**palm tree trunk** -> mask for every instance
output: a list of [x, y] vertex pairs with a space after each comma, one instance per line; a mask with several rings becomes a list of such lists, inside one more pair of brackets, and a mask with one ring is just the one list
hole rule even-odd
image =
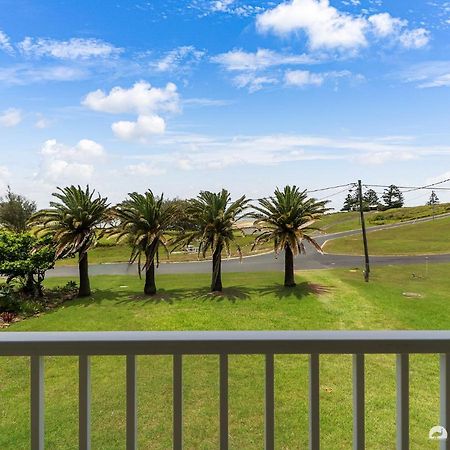
[[145, 295], [152, 295], [156, 294], [155, 272], [155, 268], [154, 259], [147, 267], [145, 277], [145, 284], [144, 291]]
[[296, 286], [294, 274], [294, 264], [293, 253], [291, 249], [288, 245], [286, 245], [285, 250], [285, 271], [284, 286], [287, 287], [294, 287]]
[[88, 268], [88, 256], [87, 252], [82, 255], [79, 255], [79, 277], [80, 283], [78, 297], [87, 297], [91, 295], [90, 283], [89, 279]]
[[211, 287], [211, 292], [222, 292], [221, 267], [221, 260], [222, 246], [218, 245], [215, 250], [213, 254], [213, 267]]

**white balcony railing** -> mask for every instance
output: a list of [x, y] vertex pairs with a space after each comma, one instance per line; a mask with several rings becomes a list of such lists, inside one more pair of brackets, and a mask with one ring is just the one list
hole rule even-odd
[[[440, 353], [440, 425], [447, 428], [450, 409], [450, 331], [282, 331], [278, 332], [32, 332], [25, 333], [5, 332], [0, 334], [0, 356], [30, 356], [31, 364], [31, 450], [44, 450], [44, 357], [74, 355], [79, 356], [79, 449], [90, 450], [90, 355], [126, 355], [126, 410], [127, 414], [126, 439], [126, 450], [136, 450], [137, 437], [136, 355], [173, 355], [173, 449], [183, 449], [183, 428], [182, 367], [183, 355], [204, 354], [220, 355], [219, 373], [220, 397], [220, 450], [228, 449], [228, 354], [265, 354], [265, 450], [275, 449], [274, 420], [274, 354], [309, 354], [309, 429], [310, 449], [320, 449], [319, 384], [319, 370], [320, 354], [353, 354], [353, 448], [359, 450], [365, 449], [365, 383], [364, 354], [397, 354], [397, 450], [409, 449], [409, 355], [413, 353]], [[441, 450], [450, 448], [450, 440], [441, 441]]]

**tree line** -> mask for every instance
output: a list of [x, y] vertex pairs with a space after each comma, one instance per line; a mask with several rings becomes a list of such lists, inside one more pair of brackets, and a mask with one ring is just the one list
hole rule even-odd
[[[395, 185], [389, 185], [384, 191], [380, 199], [376, 191], [372, 189], [368, 189], [364, 191], [362, 197], [363, 211], [379, 210], [380, 211], [396, 208], [400, 208], [404, 206], [404, 197], [399, 187]], [[359, 211], [360, 208], [359, 195], [358, 189], [354, 188], [350, 189], [344, 201], [341, 211]], [[426, 205], [431, 206], [439, 204], [439, 199], [434, 190], [431, 193]]]
[[[155, 269], [158, 265], [160, 251], [169, 252], [195, 243], [198, 247], [198, 254], [205, 257], [210, 253], [212, 260], [210, 291], [222, 291], [222, 257], [231, 255], [231, 246], [236, 247], [238, 254], [242, 256], [240, 247], [236, 241], [236, 233], [245, 231], [237, 223], [244, 218], [251, 219], [251, 226], [255, 233], [253, 248], [271, 241], [276, 255], [283, 251], [285, 260], [284, 286], [295, 287], [294, 266], [294, 256], [305, 251], [305, 240], [321, 252], [321, 247], [309, 233], [318, 229], [313, 225], [328, 210], [328, 202], [309, 198], [306, 191], [294, 186], [287, 186], [283, 189], [276, 189], [272, 195], [253, 204], [244, 196], [232, 201], [230, 193], [224, 188], [219, 192], [202, 191], [196, 198], [185, 200], [166, 200], [163, 194], [156, 195], [150, 190], [143, 193], [131, 192], [126, 199], [117, 205], [110, 205], [107, 199], [89, 187], [69, 186], [57, 189], [48, 208], [36, 212], [36, 205], [25, 198], [12, 193], [9, 189], [6, 197], [0, 201], [0, 224], [5, 230], [0, 236], [0, 274], [8, 276], [9, 281], [17, 276], [25, 280], [24, 285], [30, 292], [42, 292], [43, 273], [54, 266], [55, 260], [76, 255], [78, 259], [79, 279], [78, 295], [82, 297], [91, 296], [88, 254], [104, 236], [117, 242], [126, 242], [131, 246], [130, 263], [138, 262], [139, 274], [144, 273], [144, 294], [153, 296], [157, 291]], [[20, 257], [12, 248], [21, 248]], [[33, 259], [39, 253], [40, 258]]]

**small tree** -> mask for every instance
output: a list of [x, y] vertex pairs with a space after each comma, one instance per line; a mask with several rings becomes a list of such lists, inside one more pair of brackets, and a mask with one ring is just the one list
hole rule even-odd
[[116, 237], [118, 242], [126, 240], [132, 244], [132, 250], [130, 258], [130, 264], [138, 260], [139, 266], [139, 273], [141, 273], [141, 255], [144, 255], [145, 263], [143, 267], [145, 273], [145, 283], [144, 292], [147, 296], [156, 294], [155, 270], [155, 258], [157, 266], [159, 259], [159, 251], [160, 245], [167, 250], [168, 239], [167, 233], [173, 226], [177, 211], [175, 204], [164, 202], [162, 194], [159, 198], [149, 190], [144, 194], [130, 193], [128, 198], [114, 208], [112, 215], [118, 222], [116, 226], [111, 233], [111, 237]]
[[83, 297], [91, 295], [88, 267], [88, 251], [96, 245], [99, 237], [99, 227], [105, 223], [108, 207], [107, 198], [103, 198], [99, 195], [94, 198], [95, 191], [90, 189], [88, 185], [84, 190], [79, 186], [72, 186], [64, 188], [58, 188], [58, 192], [52, 194], [58, 201], [50, 201], [50, 209], [40, 211], [33, 215], [30, 221], [31, 225], [36, 227], [37, 235], [51, 236], [56, 244], [56, 259], [78, 254], [79, 275], [80, 281], [78, 296]]
[[379, 199], [377, 193], [372, 189], [368, 189], [363, 195], [363, 206], [368, 210], [376, 208], [379, 206]]
[[358, 203], [357, 195], [353, 194], [349, 192], [346, 197], [344, 201], [344, 204], [341, 210], [341, 211], [345, 211], [350, 212], [348, 211], [353, 211], [356, 209], [357, 201]]
[[[211, 292], [222, 291], [222, 280], [221, 276], [222, 252], [230, 253], [230, 247], [235, 241], [236, 222], [243, 216], [248, 200], [243, 196], [232, 203], [231, 197], [227, 190], [223, 189], [218, 193], [214, 193], [207, 191], [200, 192], [197, 198], [191, 200], [187, 212], [190, 222], [189, 226], [180, 235], [175, 241], [175, 248], [184, 245], [188, 245], [195, 241], [199, 243], [198, 253], [205, 257], [209, 250], [211, 250], [213, 263], [212, 267]], [[240, 246], [235, 244], [239, 254], [241, 254]]]
[[428, 206], [433, 206], [439, 204], [439, 199], [435, 191], [432, 191], [429, 201], [427, 203]]
[[26, 233], [15, 234], [8, 232], [0, 232], [0, 275], [7, 277], [7, 283], [19, 278], [24, 286], [24, 292], [29, 295], [34, 296], [42, 296], [42, 284], [44, 280], [46, 271], [54, 268], [55, 254], [55, 249], [51, 237], [39, 238]]
[[21, 233], [26, 231], [27, 227], [27, 222], [32, 215], [36, 210], [36, 206], [35, 202], [31, 201], [20, 195], [12, 192], [10, 187], [8, 186], [6, 195], [0, 199], [0, 228], [2, 227], [16, 233]]
[[385, 204], [386, 209], [399, 208], [403, 207], [404, 203], [404, 198], [402, 193], [398, 187], [394, 185], [390, 185], [384, 192], [382, 198]]
[[254, 225], [261, 233], [255, 240], [254, 246], [271, 241], [273, 242], [276, 256], [283, 250], [285, 254], [285, 270], [284, 287], [295, 287], [294, 264], [294, 256], [306, 252], [303, 240], [309, 243], [321, 253], [321, 247], [309, 233], [317, 229], [313, 225], [329, 208], [325, 207], [329, 201], [319, 201], [313, 198], [308, 198], [306, 190], [301, 191], [295, 186], [286, 186], [282, 191], [277, 188], [272, 196], [267, 199], [259, 199], [259, 206], [254, 206], [255, 212], [250, 215], [255, 219]]

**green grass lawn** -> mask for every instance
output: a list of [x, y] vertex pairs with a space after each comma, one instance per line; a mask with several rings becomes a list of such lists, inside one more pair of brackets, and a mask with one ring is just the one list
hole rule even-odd
[[[92, 299], [71, 301], [56, 310], [11, 326], [9, 331], [106, 330], [274, 330], [351, 329], [448, 329], [450, 325], [450, 303], [448, 299], [450, 265], [432, 265], [426, 275], [422, 266], [375, 268], [369, 284], [362, 282], [362, 273], [345, 270], [310, 271], [298, 273], [298, 287], [292, 290], [281, 287], [282, 273], [224, 274], [225, 292], [223, 296], [208, 295], [209, 275], [166, 275], [158, 277], [161, 294], [153, 300], [141, 297], [142, 283], [136, 276], [93, 277], [92, 284], [95, 291]], [[185, 428], [185, 449], [218, 449], [218, 356], [189, 356], [184, 358]], [[263, 449], [263, 357], [242, 355], [230, 357], [230, 449]], [[123, 357], [93, 357], [92, 378], [93, 387], [92, 434], [94, 449], [115, 450], [125, 447], [125, 369]], [[165, 449], [171, 448], [171, 357], [138, 357], [139, 421], [139, 449]], [[276, 359], [276, 449], [307, 449], [308, 427], [307, 356], [278, 355]], [[352, 416], [351, 356], [325, 355], [321, 357], [320, 381], [322, 448], [333, 450], [351, 448]], [[72, 357], [47, 357], [46, 362], [46, 448], [68, 450], [77, 448], [77, 359]], [[395, 355], [368, 355], [366, 363], [367, 449], [387, 450], [395, 448]], [[0, 448], [4, 450], [29, 449], [29, 364], [27, 358], [0, 358], [1, 399], [0, 410]], [[428, 429], [438, 423], [439, 404], [438, 355], [413, 355], [411, 359], [411, 449], [438, 449], [437, 443], [428, 441]], [[423, 298], [410, 300], [402, 295], [405, 290], [422, 294]], [[65, 283], [67, 279], [50, 279], [47, 287]]]
[[[370, 255], [408, 255], [419, 254], [450, 253], [450, 217], [448, 218], [443, 218], [432, 221], [403, 226], [391, 229], [368, 232], [368, 244]], [[329, 253], [363, 255], [362, 239], [360, 234], [343, 238], [332, 240], [326, 243], [324, 250]]]

